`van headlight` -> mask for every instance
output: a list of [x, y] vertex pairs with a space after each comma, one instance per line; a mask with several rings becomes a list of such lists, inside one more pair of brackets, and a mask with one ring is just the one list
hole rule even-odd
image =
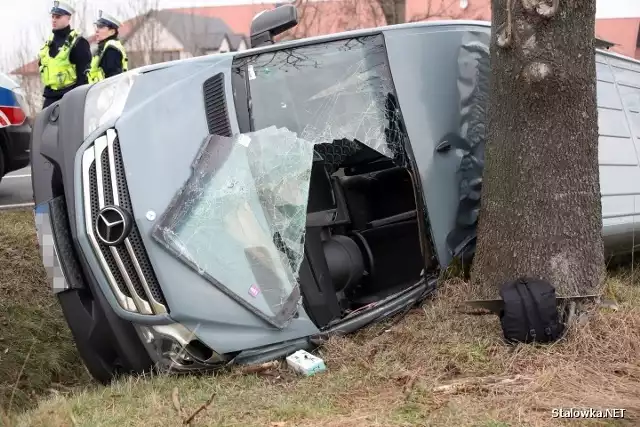
[[84, 128], [84, 138], [86, 139], [93, 131], [117, 118], [121, 115], [135, 78], [140, 74], [135, 69], [109, 78], [97, 83], [89, 90], [85, 103]]

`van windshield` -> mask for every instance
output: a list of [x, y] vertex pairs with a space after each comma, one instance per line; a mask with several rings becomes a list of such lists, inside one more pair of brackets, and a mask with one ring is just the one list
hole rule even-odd
[[[246, 79], [249, 83], [251, 106], [251, 117], [253, 130], [260, 130], [271, 126], [282, 127], [315, 144], [333, 144], [337, 141], [349, 141], [356, 152], [361, 144], [393, 159], [400, 151], [396, 147], [402, 138], [395, 131], [398, 117], [395, 96], [382, 35], [375, 35], [306, 46], [262, 54], [246, 58]], [[321, 153], [332, 148], [324, 146], [315, 148]]]

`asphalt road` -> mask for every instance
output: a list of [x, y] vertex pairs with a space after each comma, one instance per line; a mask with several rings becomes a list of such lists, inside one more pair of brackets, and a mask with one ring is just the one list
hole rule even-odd
[[6, 175], [0, 182], [0, 210], [4, 210], [9, 209], [33, 206], [33, 192], [31, 180], [31, 171], [30, 166]]

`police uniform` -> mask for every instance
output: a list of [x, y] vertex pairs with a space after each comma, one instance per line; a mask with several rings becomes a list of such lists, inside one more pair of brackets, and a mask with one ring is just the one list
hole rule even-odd
[[[39, 70], [44, 89], [43, 95], [44, 99], [43, 109], [61, 99], [64, 94], [76, 87], [88, 83], [87, 73], [91, 62], [91, 53], [89, 43], [77, 30], [73, 30], [68, 26], [62, 29], [53, 30], [48, 39], [39, 52]], [[69, 4], [59, 1], [55, 1], [50, 13], [52, 14], [72, 16], [75, 11]]]
[[109, 77], [128, 71], [128, 58], [123, 45], [118, 39], [118, 35], [117, 31], [120, 26], [120, 22], [114, 17], [100, 10], [98, 20], [94, 23], [97, 25], [106, 26], [112, 29], [116, 30], [115, 34], [99, 42], [97, 51], [93, 57], [88, 75], [89, 83], [95, 83]]

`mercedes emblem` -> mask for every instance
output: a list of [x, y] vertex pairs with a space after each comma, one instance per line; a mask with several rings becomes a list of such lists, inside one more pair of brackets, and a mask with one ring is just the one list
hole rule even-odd
[[117, 246], [122, 244], [129, 235], [133, 224], [133, 220], [131, 214], [117, 206], [107, 206], [98, 213], [95, 223], [95, 228], [98, 239], [107, 246]]

